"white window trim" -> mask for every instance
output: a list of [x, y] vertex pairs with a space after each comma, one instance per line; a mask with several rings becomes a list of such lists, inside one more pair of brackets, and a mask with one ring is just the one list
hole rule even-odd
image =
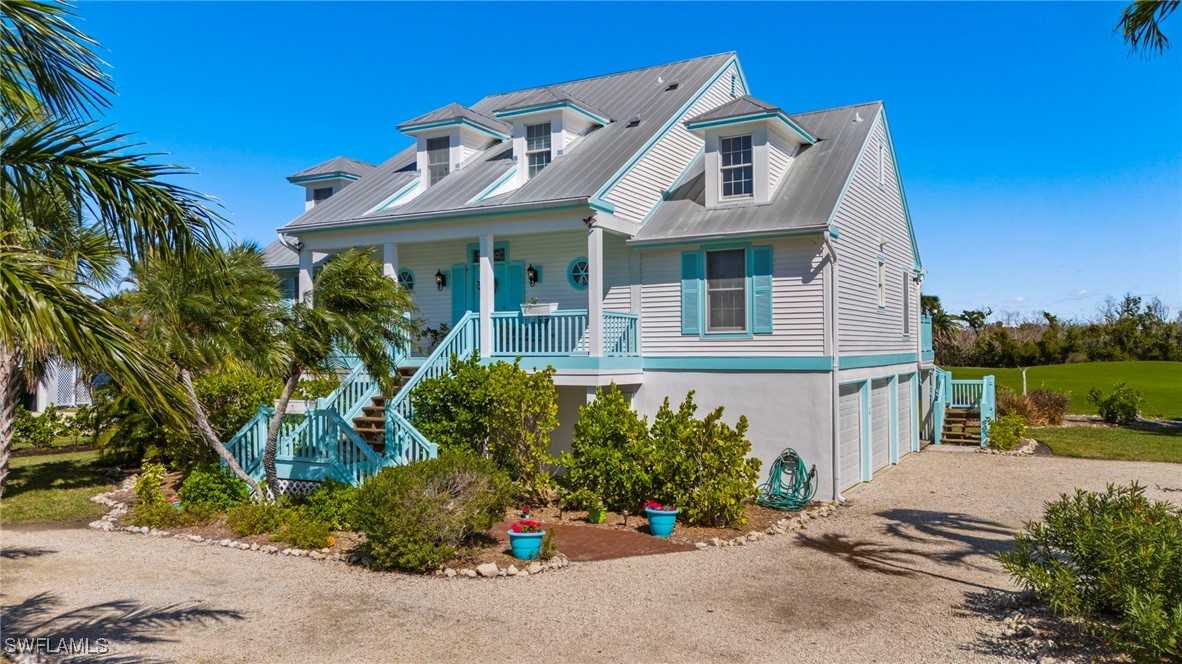
[[[755, 163], [755, 137], [751, 132], [727, 136], [718, 136], [718, 198], [719, 202], [748, 201], [754, 198], [756, 174]], [[729, 169], [745, 168], [751, 168], [751, 192], [743, 194], [724, 195], [724, 180], [723, 173]], [[747, 137], [751, 143], [750, 151], [751, 160], [744, 164], [734, 164], [727, 166], [723, 166], [723, 143], [728, 140], [739, 139]]]
[[879, 257], [877, 263], [877, 288], [876, 295], [878, 311], [886, 311], [886, 293], [887, 289], [886, 280], [886, 263], [885, 258]]
[[884, 188], [886, 183], [885, 179], [886, 173], [886, 160], [885, 145], [883, 140], [879, 139], [878, 144], [878, 184], [880, 188]]
[[[427, 138], [426, 145], [428, 174], [428, 185], [434, 185], [451, 173], [451, 153], [452, 143], [450, 135]], [[443, 163], [431, 164], [431, 156], [433, 152], [437, 153], [444, 153], [445, 157]], [[433, 151], [430, 147], [432, 141], [447, 141], [447, 148], [438, 148]], [[442, 167], [446, 170], [436, 180], [432, 168]]]
[[[748, 267], [750, 259], [749, 249], [744, 247], [707, 249], [702, 252], [701, 264], [702, 274], [701, 296], [704, 304], [702, 308], [703, 322], [701, 329], [705, 335], [746, 335], [751, 331], [750, 320], [751, 313], [750, 292], [750, 276]], [[742, 287], [743, 295], [741, 299], [743, 310], [741, 318], [741, 327], [735, 328], [713, 329], [711, 322], [711, 312], [709, 260], [709, 254], [739, 250], [743, 255], [743, 266]]]
[[903, 278], [902, 307], [903, 339], [909, 339], [912, 332], [912, 315], [911, 276], [905, 269], [902, 274]]
[[[525, 164], [525, 171], [526, 179], [531, 179], [551, 164], [554, 160], [553, 147], [554, 143], [553, 136], [553, 123], [547, 119], [547, 121], [530, 124], [525, 125], [524, 140]], [[546, 127], [545, 138], [547, 145], [543, 148], [531, 150], [529, 146], [529, 133], [531, 128], [545, 126]], [[531, 169], [530, 158], [534, 155], [539, 155], [546, 154], [548, 158], [545, 164], [534, 173], [531, 173]]]

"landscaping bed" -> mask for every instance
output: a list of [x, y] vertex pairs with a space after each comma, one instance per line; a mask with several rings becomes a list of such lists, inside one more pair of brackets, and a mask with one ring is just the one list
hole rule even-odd
[[[788, 514], [749, 503], [745, 506], [746, 524], [736, 528], [723, 527], [715, 528], [700, 526], [687, 526], [679, 522], [667, 541], [677, 544], [691, 546], [699, 542], [707, 542], [714, 538], [725, 540], [743, 536], [750, 532], [764, 531]], [[647, 534], [647, 520], [643, 514], [625, 516], [621, 513], [606, 511], [604, 523], [594, 524], [587, 521], [587, 511], [564, 510], [554, 506], [535, 509], [531, 516], [544, 522], [573, 523], [593, 528], [628, 531]]]

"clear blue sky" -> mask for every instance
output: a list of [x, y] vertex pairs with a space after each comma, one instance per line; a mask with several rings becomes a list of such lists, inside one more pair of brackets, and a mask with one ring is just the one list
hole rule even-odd
[[1182, 307], [1182, 16], [1173, 16], [1164, 27], [1176, 46], [1164, 56], [1147, 61], [1132, 57], [1113, 30], [1122, 3], [870, 4], [540, 4], [82, 3], [83, 29], [105, 45], [119, 94], [107, 118], [198, 172], [185, 183], [222, 199], [236, 236], [269, 243], [276, 229], [303, 211], [303, 192], [283, 177], [339, 154], [379, 163], [409, 143], [395, 124], [453, 101], [471, 104], [486, 94], [736, 50], [755, 95], [795, 112], [878, 99], [885, 100], [928, 280], [924, 291], [941, 295], [946, 306], [1092, 316], [1100, 299], [1128, 291], [1161, 298], [1176, 314]]

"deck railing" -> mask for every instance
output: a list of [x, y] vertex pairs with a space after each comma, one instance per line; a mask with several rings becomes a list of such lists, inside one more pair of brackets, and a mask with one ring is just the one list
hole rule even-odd
[[587, 332], [588, 328], [588, 310], [562, 310], [543, 316], [525, 316], [518, 312], [495, 312], [491, 315], [493, 327], [493, 356], [567, 356], [588, 354]]
[[639, 356], [640, 352], [639, 323], [639, 316], [633, 313], [617, 312], [604, 312], [604, 354], [608, 356]]
[[946, 408], [978, 409], [980, 414], [981, 430], [980, 442], [982, 446], [987, 445], [990, 425], [996, 417], [995, 377], [990, 374], [978, 380], [954, 380], [949, 372], [938, 367], [934, 369], [933, 430], [933, 444], [940, 444], [941, 440]]

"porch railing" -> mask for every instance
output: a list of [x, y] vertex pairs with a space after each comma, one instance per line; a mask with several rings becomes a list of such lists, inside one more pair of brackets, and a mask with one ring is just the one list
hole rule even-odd
[[588, 310], [561, 310], [545, 316], [524, 316], [518, 312], [495, 312], [491, 315], [493, 327], [493, 356], [516, 356], [520, 355], [549, 356], [588, 355], [587, 331], [588, 327]]
[[990, 424], [996, 417], [996, 396], [995, 377], [990, 374], [978, 380], [954, 380], [949, 372], [938, 367], [934, 369], [933, 430], [933, 444], [941, 444], [946, 408], [978, 409], [980, 418], [980, 442], [983, 447], [988, 444]]
[[604, 354], [608, 356], [639, 356], [640, 352], [639, 325], [639, 316], [633, 313], [615, 312], [604, 312]]

